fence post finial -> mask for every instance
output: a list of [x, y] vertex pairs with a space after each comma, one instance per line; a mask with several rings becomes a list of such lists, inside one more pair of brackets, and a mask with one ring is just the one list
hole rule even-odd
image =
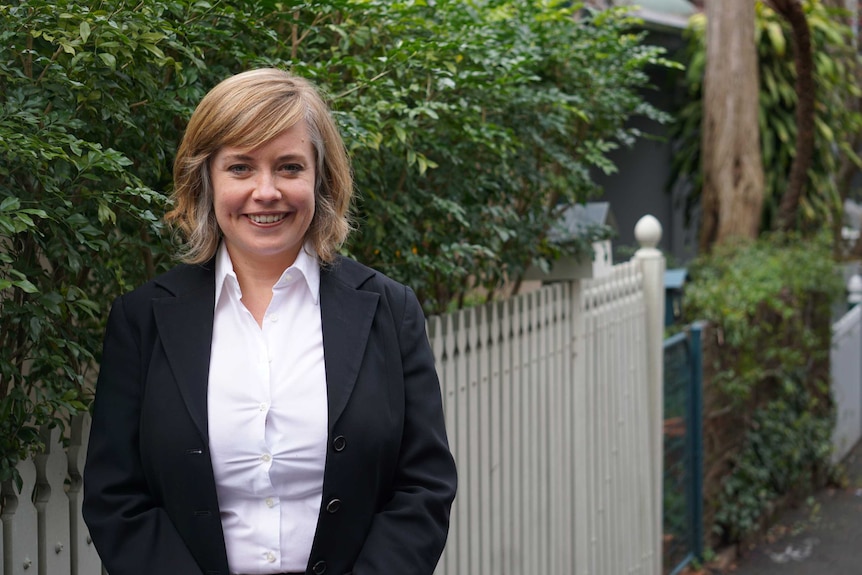
[[639, 244], [643, 248], [656, 248], [662, 237], [662, 227], [659, 221], [653, 216], [648, 214], [642, 217], [637, 223], [634, 230], [635, 236]]

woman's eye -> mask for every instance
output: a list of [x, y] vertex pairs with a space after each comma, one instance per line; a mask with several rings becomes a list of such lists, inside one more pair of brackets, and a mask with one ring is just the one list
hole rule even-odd
[[297, 173], [303, 171], [303, 165], [294, 163], [290, 163], [282, 166], [280, 171], [291, 173]]
[[227, 168], [229, 172], [237, 175], [241, 175], [245, 174], [249, 171], [249, 167], [247, 165], [243, 165], [232, 165]]

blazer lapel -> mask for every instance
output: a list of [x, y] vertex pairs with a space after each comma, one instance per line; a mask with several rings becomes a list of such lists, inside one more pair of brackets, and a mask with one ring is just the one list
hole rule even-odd
[[156, 281], [176, 295], [155, 300], [153, 304], [156, 324], [166, 355], [192, 419], [198, 428], [204, 441], [208, 443], [207, 393], [215, 298], [214, 261], [201, 266], [183, 266]]
[[330, 432], [344, 409], [355, 384], [363, 359], [373, 319], [378, 305], [379, 295], [375, 293], [356, 289], [375, 272], [367, 268], [352, 267], [350, 260], [341, 260], [334, 268], [322, 270], [320, 289], [321, 316], [328, 397], [328, 419]]
[[[214, 260], [202, 266], [182, 266], [156, 281], [174, 295], [154, 301], [154, 313], [157, 327], [166, 355], [190, 414], [204, 440], [208, 441], [207, 391], [215, 299]], [[343, 411], [354, 387], [361, 365], [379, 298], [378, 294], [358, 289], [375, 272], [342, 259], [334, 267], [323, 269], [321, 274], [320, 299], [328, 400], [328, 418], [330, 431]]]

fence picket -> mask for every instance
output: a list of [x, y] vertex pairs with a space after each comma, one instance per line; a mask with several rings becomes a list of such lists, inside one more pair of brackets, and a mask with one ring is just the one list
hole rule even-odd
[[516, 472], [515, 459], [514, 413], [516, 408], [516, 402], [514, 398], [513, 371], [514, 352], [512, 348], [515, 340], [512, 320], [513, 300], [499, 303], [498, 308], [501, 314], [501, 357], [502, 367], [501, 406], [502, 410], [501, 425], [501, 449], [502, 457], [501, 488], [503, 504], [501, 511], [502, 524], [503, 552], [499, 573], [517, 573], [514, 558], [516, 546], [516, 493], [514, 476]]
[[37, 510], [31, 499], [36, 483], [36, 468], [31, 458], [18, 463], [17, 468], [22, 480], [22, 490], [18, 491], [11, 481], [3, 482], [2, 487], [3, 510], [2, 515], [4, 546], [3, 566], [5, 575], [30, 575], [38, 571], [38, 533]]
[[70, 551], [71, 567], [71, 575], [97, 575], [100, 571], [100, 561], [81, 514], [83, 477], [84, 464], [86, 459], [87, 445], [91, 421], [88, 415], [82, 414], [73, 418], [71, 426], [71, 433], [69, 447], [68, 464], [70, 484], [68, 489], [70, 522], [70, 535], [71, 547]]
[[482, 306], [473, 310], [475, 321], [475, 334], [477, 339], [476, 352], [476, 374], [479, 405], [479, 460], [482, 471], [480, 479], [480, 514], [479, 521], [481, 526], [481, 559], [482, 571], [491, 572], [492, 541], [492, 496], [491, 483], [494, 472], [491, 463], [491, 457], [493, 434], [493, 416], [492, 403], [496, 394], [491, 385], [491, 348], [488, 306]]
[[502, 573], [502, 559], [504, 552], [503, 532], [504, 510], [503, 492], [501, 486], [504, 461], [502, 456], [503, 436], [502, 418], [503, 414], [503, 370], [501, 354], [501, 346], [503, 339], [500, 304], [490, 305], [486, 311], [483, 336], [486, 340], [488, 347], [488, 375], [484, 391], [488, 395], [489, 407], [489, 418], [488, 433], [490, 445], [489, 460], [489, 514], [487, 520], [490, 542], [489, 572]]
[[38, 520], [38, 575], [69, 575], [71, 571], [69, 502], [64, 490], [64, 484], [68, 471], [68, 462], [67, 455], [60, 441], [60, 428], [43, 429], [41, 436], [45, 449], [34, 457], [37, 477], [34, 498]]

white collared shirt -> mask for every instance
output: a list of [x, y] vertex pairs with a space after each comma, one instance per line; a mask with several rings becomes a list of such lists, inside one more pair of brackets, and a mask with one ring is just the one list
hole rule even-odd
[[320, 269], [316, 258], [304, 249], [276, 283], [261, 327], [241, 301], [241, 291], [225, 244], [220, 245], [216, 261], [216, 297], [208, 392], [209, 441], [230, 573], [257, 574], [306, 571], [321, 502], [328, 426], [326, 385], [319, 297]]

